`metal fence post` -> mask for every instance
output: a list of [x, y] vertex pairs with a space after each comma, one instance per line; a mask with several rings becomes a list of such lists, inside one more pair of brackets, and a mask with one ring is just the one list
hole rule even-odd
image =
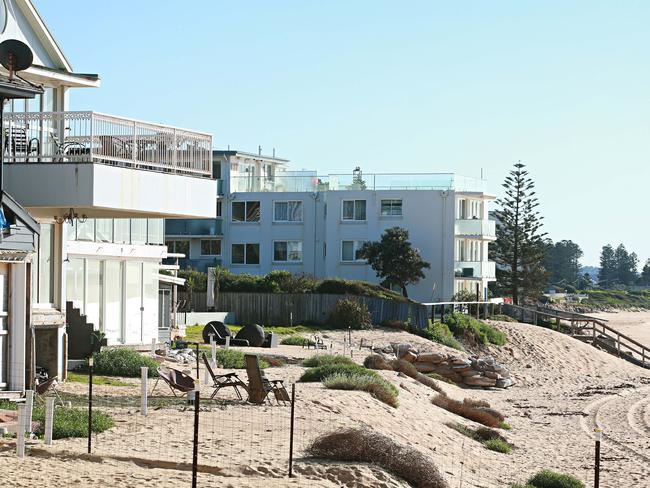
[[25, 454], [25, 420], [26, 416], [25, 412], [26, 408], [26, 405], [17, 405], [18, 413], [18, 429], [17, 434], [16, 453], [19, 458], [24, 458]]
[[91, 355], [88, 360], [89, 370], [89, 377], [88, 375], [89, 383], [88, 411], [88, 440], [87, 449], [89, 455], [92, 449], [92, 393], [93, 375], [94, 363], [93, 358]]
[[599, 485], [600, 471], [600, 455], [602, 434], [602, 430], [598, 428], [595, 429], [596, 434], [595, 451], [595, 464], [594, 469], [595, 467], [594, 478], [594, 488], [599, 488], [600, 484]]
[[289, 458], [289, 478], [293, 477], [293, 454], [294, 436], [295, 404], [295, 383], [292, 384], [291, 403], [290, 426], [290, 435]]
[[144, 366], [146, 367], [141, 367], [141, 416], [147, 416], [148, 410], [147, 412], [148, 404], [148, 367]]
[[195, 381], [194, 402], [194, 423], [193, 446], [192, 471], [192, 488], [197, 488], [198, 457], [198, 449], [199, 427], [199, 417], [200, 391], [200, 383], [198, 379]]
[[53, 425], [54, 415], [55, 397], [47, 397], [46, 400], [45, 428], [45, 445], [52, 445], [52, 440]]

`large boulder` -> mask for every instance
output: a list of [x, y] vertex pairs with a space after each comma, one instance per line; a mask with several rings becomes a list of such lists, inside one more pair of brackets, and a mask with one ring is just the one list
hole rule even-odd
[[434, 353], [422, 353], [417, 357], [417, 362], [437, 364], [441, 363], [446, 360], [446, 356], [442, 354]]
[[204, 343], [209, 344], [210, 340], [210, 334], [214, 334], [215, 341], [218, 343], [221, 343], [220, 339], [224, 339], [229, 336], [232, 336], [230, 329], [223, 323], [219, 321], [211, 321], [206, 324], [202, 332]]
[[261, 347], [265, 340], [265, 333], [263, 327], [257, 324], [250, 324], [245, 326], [239, 331], [235, 337], [235, 339], [240, 340], [247, 340], [250, 346], [255, 347]]

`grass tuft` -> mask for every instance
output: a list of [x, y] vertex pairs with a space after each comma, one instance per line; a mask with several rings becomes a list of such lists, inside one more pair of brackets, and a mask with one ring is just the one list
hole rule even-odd
[[[124, 377], [141, 377], [141, 367], [148, 366], [148, 377], [157, 377], [158, 362], [149, 357], [141, 354], [134, 350], [126, 348], [117, 348], [113, 349], [105, 349], [94, 355], [94, 374], [107, 376]], [[84, 372], [88, 372], [88, 363], [87, 359], [78, 370]]]
[[380, 355], [373, 354], [366, 357], [364, 361], [364, 365], [366, 368], [379, 370], [391, 370], [400, 372], [412, 378], [430, 388], [440, 393], [442, 390], [435, 380], [417, 371], [417, 369], [410, 363], [406, 361], [397, 359], [389, 361], [385, 359]]
[[407, 445], [403, 445], [384, 435], [365, 429], [346, 429], [332, 432], [321, 436], [314, 440], [307, 449], [307, 453], [313, 457], [345, 462], [378, 464], [389, 472], [406, 480], [410, 485], [422, 488], [449, 488], [449, 486], [432, 460], [421, 452]]
[[281, 339], [280, 344], [284, 345], [301, 346], [313, 346], [315, 342], [298, 334], [292, 334]]
[[483, 445], [488, 449], [497, 452], [505, 454], [510, 454], [512, 451], [512, 446], [506, 442], [500, 439], [490, 439], [483, 442]]
[[457, 415], [484, 425], [490, 427], [499, 427], [500, 421], [493, 415], [483, 410], [452, 399], [443, 394], [439, 394], [432, 398], [432, 403], [437, 406]]
[[[241, 351], [230, 348], [226, 349], [217, 349], [216, 355], [217, 361], [221, 368], [228, 369], [246, 369], [245, 358], [245, 354]], [[263, 369], [269, 367], [269, 363], [264, 359], [260, 357], [259, 362], [260, 368]]]
[[[66, 408], [56, 407], [54, 413], [54, 417], [52, 434], [54, 439], [81, 437], [87, 437], [88, 433], [88, 413], [87, 409], [77, 408]], [[97, 410], [93, 410], [91, 431], [94, 433], [101, 433], [113, 427], [114, 423], [113, 419], [107, 414]], [[44, 407], [38, 407], [33, 409], [33, 420], [39, 422], [39, 426], [35, 432], [38, 435], [44, 435], [45, 411]]]
[[399, 404], [398, 399], [398, 392], [395, 386], [383, 379], [359, 373], [352, 374], [340, 373], [335, 373], [323, 379], [322, 383], [327, 388], [331, 389], [364, 391], [369, 393], [374, 397], [390, 406], [397, 408]]
[[345, 356], [339, 355], [321, 354], [317, 354], [303, 360], [302, 365], [306, 367], [317, 367], [329, 364], [347, 364], [356, 365], [352, 359]]
[[542, 470], [528, 480], [528, 484], [535, 488], [584, 488], [585, 486], [583, 482], [570, 475], [557, 473], [549, 470]]
[[[134, 386], [129, 383], [122, 381], [118, 379], [99, 375], [93, 375], [93, 385], [118, 386]], [[69, 370], [66, 381], [85, 384], [88, 384], [88, 375], [85, 373], [80, 373]]]

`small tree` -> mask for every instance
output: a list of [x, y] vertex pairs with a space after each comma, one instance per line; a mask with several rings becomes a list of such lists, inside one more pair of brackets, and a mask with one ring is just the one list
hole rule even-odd
[[600, 269], [598, 278], [600, 286], [607, 288], [611, 286], [616, 281], [617, 275], [615, 254], [613, 247], [609, 244], [602, 247], [600, 257]]
[[543, 266], [543, 261], [546, 251], [546, 246], [543, 239], [546, 234], [541, 232], [543, 218], [536, 209], [539, 203], [535, 196], [534, 183], [524, 165], [518, 161], [502, 185], [505, 189], [505, 196], [496, 202], [500, 207], [495, 213], [497, 221], [497, 239], [491, 255], [497, 264], [497, 281], [501, 289], [510, 293], [514, 303], [519, 303], [521, 297], [536, 298], [541, 294], [547, 275]]
[[642, 270], [642, 272], [640, 278], [640, 284], [645, 285], [650, 285], [650, 259], [648, 259], [645, 264]]
[[400, 286], [404, 297], [408, 297], [406, 285], [416, 283], [425, 277], [423, 270], [430, 268], [430, 264], [422, 259], [419, 250], [413, 248], [408, 240], [409, 234], [407, 230], [399, 227], [394, 227], [386, 230], [379, 241], [365, 243], [359, 253], [360, 257], [367, 260], [370, 265], [376, 272], [378, 277], [388, 284]]

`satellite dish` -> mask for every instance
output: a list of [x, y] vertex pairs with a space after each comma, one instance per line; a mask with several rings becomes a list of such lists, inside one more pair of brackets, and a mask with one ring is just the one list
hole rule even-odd
[[14, 72], [25, 70], [30, 67], [33, 61], [33, 53], [29, 46], [21, 41], [14, 39], [9, 39], [0, 43], [0, 64], [10, 72], [10, 78], [12, 78]]

